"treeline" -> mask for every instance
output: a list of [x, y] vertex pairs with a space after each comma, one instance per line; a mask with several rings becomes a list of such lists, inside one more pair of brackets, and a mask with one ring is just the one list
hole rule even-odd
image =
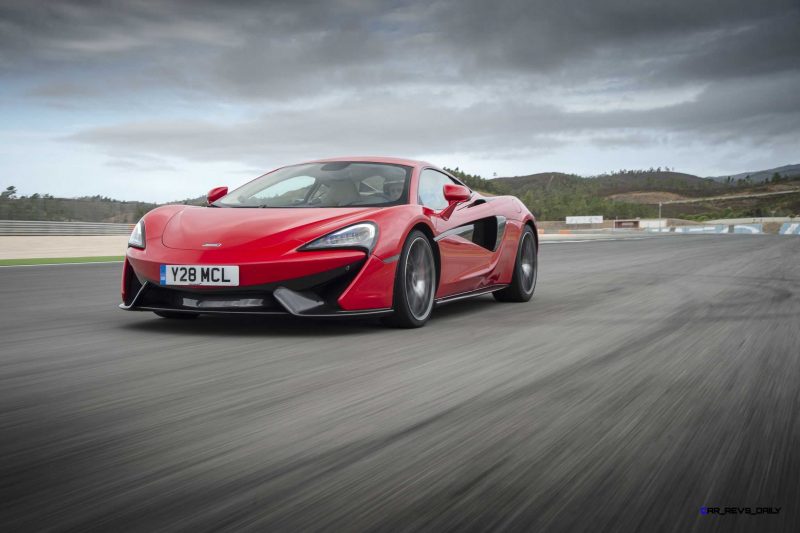
[[537, 193], [528, 190], [519, 197], [538, 220], [564, 220], [567, 216], [578, 215], [602, 215], [605, 219], [624, 218], [652, 218], [658, 215], [657, 206], [616, 201], [597, 196], [557, 191], [541, 191]]
[[639, 191], [654, 191], [671, 192], [687, 196], [705, 196], [709, 194], [724, 193], [730, 189], [729, 185], [689, 174], [681, 173], [670, 170], [657, 170], [651, 171], [624, 171], [602, 175], [593, 178], [585, 179], [583, 185], [589, 190], [602, 195], [608, 195]]
[[752, 175], [747, 175], [743, 178], [737, 180], [730, 176], [721, 181], [724, 183], [741, 187], [748, 187], [760, 183], [776, 183], [774, 184], [795, 181], [800, 181], [800, 174], [793, 174], [788, 172], [783, 174], [775, 172], [770, 176], [763, 180], [753, 180]]
[[96, 222], [135, 223], [148, 211], [154, 208], [158, 204], [130, 201], [121, 201], [102, 196], [89, 196], [77, 198], [56, 198], [48, 194], [32, 194], [28, 196], [18, 196], [15, 187], [11, 186], [0, 194], [0, 220], [7, 220], [80, 221]]
[[[447, 170], [474, 189], [492, 194], [510, 194], [519, 197], [536, 217], [543, 220], [562, 220], [569, 215], [601, 215], [607, 218], [650, 218], [658, 216], [658, 205], [614, 200], [609, 197], [614, 195], [635, 192], [668, 192], [695, 198], [741, 191], [742, 185], [735, 182], [719, 182], [688, 174], [676, 172], [668, 167], [636, 170], [625, 169], [588, 178], [572, 174], [554, 172], [488, 180], [476, 175], [465, 172], [457, 168]], [[756, 216], [784, 216], [798, 213], [798, 208], [793, 194], [789, 198], [767, 197], [746, 202], [718, 201], [700, 204], [676, 204], [663, 206], [662, 215], [677, 218], [724, 215], [741, 217]], [[789, 181], [793, 179], [778, 175], [771, 178], [773, 183]]]
[[459, 179], [472, 189], [484, 192], [493, 193], [501, 193], [494, 181], [485, 179], [478, 175], [471, 174], [461, 171], [457, 166], [453, 169], [444, 166], [443, 169]]
[[[621, 169], [616, 171], [612, 171], [593, 176], [591, 177], [598, 177], [616, 175], [638, 175], [644, 173], [662, 173], [662, 167], [658, 167], [651, 167], [647, 169]], [[674, 172], [674, 168], [667, 167], [666, 165], [663, 169], [664, 172]]]
[[[543, 220], [560, 220], [568, 216], [582, 214], [601, 215], [607, 218], [622, 218], [653, 217], [657, 216], [657, 209], [650, 205], [623, 202], [606, 199], [608, 195], [631, 190], [632, 182], [636, 182], [635, 190], [649, 189], [654, 190], [684, 190], [686, 180], [680, 177], [662, 176], [666, 172], [655, 168], [651, 176], [648, 171], [621, 171], [592, 178], [585, 178], [575, 175], [559, 173], [546, 173], [509, 178], [499, 178], [488, 180], [477, 175], [466, 173], [457, 167], [454, 169], [444, 168], [449, 172], [474, 189], [492, 194], [510, 194], [519, 197], [537, 218]], [[721, 188], [725, 186], [711, 184], [710, 189]], [[648, 173], [644, 178], [645, 184], [642, 184], [642, 172]], [[700, 190], [703, 184], [694, 184]]]
[[[742, 192], [743, 181], [754, 192], [766, 190], [768, 184], [751, 184], [745, 179], [738, 182], [724, 180], [720, 182], [674, 171], [668, 167], [637, 170], [625, 169], [588, 178], [576, 175], [555, 172], [513, 177], [489, 179], [454, 168], [444, 168], [473, 189], [493, 195], [516, 195], [540, 220], [562, 220], [569, 215], [601, 215], [607, 218], [649, 218], [658, 216], [658, 205], [612, 200], [612, 195], [636, 192], [669, 192], [688, 197], [702, 197], [733, 192]], [[18, 195], [15, 187], [10, 186], [0, 193], [0, 219], [105, 222], [133, 223], [159, 204], [130, 201], [121, 201], [98, 195], [73, 199], [57, 198], [47, 194]], [[662, 215], [677, 218], [721, 218], [759, 216], [782, 216], [795, 215], [800, 212], [800, 194], [768, 197], [745, 200], [732, 200], [685, 204], [668, 204], [663, 206]], [[775, 183], [800, 180], [800, 176], [782, 176], [776, 172], [768, 182]], [[172, 203], [204, 205], [205, 196]]]

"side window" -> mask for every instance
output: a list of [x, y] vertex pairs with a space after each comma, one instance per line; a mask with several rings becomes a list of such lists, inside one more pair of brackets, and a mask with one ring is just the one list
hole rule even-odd
[[424, 169], [420, 176], [418, 188], [418, 195], [419, 203], [437, 211], [447, 208], [448, 204], [444, 197], [443, 190], [444, 185], [456, 183], [446, 175], [431, 169]]

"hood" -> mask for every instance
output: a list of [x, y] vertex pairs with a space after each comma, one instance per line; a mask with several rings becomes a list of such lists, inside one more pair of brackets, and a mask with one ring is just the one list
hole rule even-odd
[[168, 248], [194, 250], [210, 250], [203, 244], [219, 242], [221, 251], [244, 246], [250, 248], [264, 248], [291, 241], [306, 242], [350, 223], [358, 222], [378, 208], [232, 208], [188, 207], [173, 216], [166, 225], [162, 235], [162, 243]]

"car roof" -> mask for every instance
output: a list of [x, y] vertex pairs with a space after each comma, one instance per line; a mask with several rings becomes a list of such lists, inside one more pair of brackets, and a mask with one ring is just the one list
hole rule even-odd
[[310, 161], [308, 163], [335, 162], [339, 161], [358, 162], [383, 163], [417, 167], [429, 166], [439, 168], [424, 161], [409, 159], [380, 156], [350, 156], [348, 157], [343, 157], [327, 158]]

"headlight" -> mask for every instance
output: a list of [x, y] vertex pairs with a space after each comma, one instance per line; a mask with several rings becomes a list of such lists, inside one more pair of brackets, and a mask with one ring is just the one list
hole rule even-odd
[[145, 249], [145, 229], [144, 224], [142, 219], [135, 225], [128, 242], [128, 246], [141, 249]]
[[301, 250], [313, 250], [337, 248], [359, 248], [363, 249], [369, 253], [371, 252], [377, 239], [378, 230], [375, 224], [368, 222], [364, 222], [343, 228], [317, 239], [302, 247]]

